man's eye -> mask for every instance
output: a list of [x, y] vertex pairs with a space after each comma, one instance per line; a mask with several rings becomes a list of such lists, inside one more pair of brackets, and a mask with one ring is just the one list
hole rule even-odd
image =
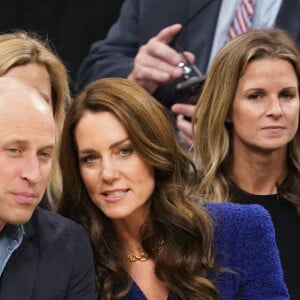
[[44, 158], [49, 159], [52, 157], [52, 153], [46, 152], [41, 152], [39, 155]]
[[21, 150], [17, 148], [8, 148], [8, 151], [11, 153], [16, 154], [21, 153]]

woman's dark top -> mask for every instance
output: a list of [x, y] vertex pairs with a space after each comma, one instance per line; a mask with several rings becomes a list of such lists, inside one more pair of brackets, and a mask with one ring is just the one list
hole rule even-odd
[[270, 214], [274, 225], [277, 245], [279, 250], [284, 274], [285, 281], [288, 287], [291, 299], [296, 300], [300, 300], [300, 216], [298, 216], [296, 210], [292, 204], [287, 201], [281, 196], [279, 194], [267, 195], [258, 195], [250, 194], [237, 188], [233, 195], [234, 202], [246, 204], [254, 203], [262, 205]]

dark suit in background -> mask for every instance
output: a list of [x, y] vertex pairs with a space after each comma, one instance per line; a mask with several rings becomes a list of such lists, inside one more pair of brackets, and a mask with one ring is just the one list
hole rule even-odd
[[[91, 43], [99, 39], [105, 38], [107, 32], [111, 25], [117, 18], [119, 14], [119, 10], [123, 0], [45, 0], [32, 0], [28, 1], [18, 0], [0, 0], [0, 32], [5, 33], [19, 29], [36, 32], [40, 35], [42, 39], [48, 38], [59, 55], [62, 59], [70, 73], [70, 77], [74, 82], [75, 75], [80, 64], [83, 59], [87, 54]], [[71, 90], [74, 85], [71, 84]]]
[[[196, 11], [201, 10], [199, 14], [187, 28], [182, 31], [178, 38], [178, 43], [186, 50], [193, 52], [196, 56], [196, 64], [203, 73], [206, 73], [218, 17], [219, 11], [221, 4], [221, 0], [189, 0], [185, 1], [177, 0], [126, 0], [122, 8], [120, 17], [117, 22], [111, 29], [107, 37], [104, 41], [99, 41], [93, 44], [89, 54], [83, 62], [78, 75], [78, 86], [81, 88], [91, 81], [105, 77], [127, 77], [133, 67], [133, 60], [140, 46], [146, 43], [149, 39], [157, 34], [162, 28], [175, 23], [180, 23], [184, 24]], [[300, 47], [300, 2], [292, 0], [283, 0], [279, 13], [276, 20], [276, 27], [287, 30]], [[164, 104], [169, 107], [173, 102], [175, 89], [173, 84], [158, 88], [154, 96]]]

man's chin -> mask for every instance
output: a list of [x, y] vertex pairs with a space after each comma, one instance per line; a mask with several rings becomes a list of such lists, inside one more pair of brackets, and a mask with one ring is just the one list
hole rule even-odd
[[8, 219], [8, 223], [17, 225], [22, 224], [24, 224], [28, 222], [31, 218], [34, 211], [36, 207], [32, 207], [34, 208], [29, 208], [15, 211], [14, 217], [13, 215], [10, 219], [9, 221]]

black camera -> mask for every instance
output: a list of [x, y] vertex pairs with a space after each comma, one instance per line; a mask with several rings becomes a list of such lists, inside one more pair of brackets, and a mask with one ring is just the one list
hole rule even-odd
[[205, 77], [195, 65], [190, 62], [186, 56], [182, 53], [184, 59], [185, 59], [186, 63], [182, 62], [178, 65], [183, 71], [183, 80], [176, 84], [175, 102], [178, 103], [192, 104], [196, 104], [199, 97], [200, 96], [205, 79]]
[[175, 102], [178, 103], [192, 104], [196, 104], [201, 93], [202, 89], [205, 79], [204, 77], [202, 78], [194, 76], [184, 81], [178, 83], [176, 86]]

